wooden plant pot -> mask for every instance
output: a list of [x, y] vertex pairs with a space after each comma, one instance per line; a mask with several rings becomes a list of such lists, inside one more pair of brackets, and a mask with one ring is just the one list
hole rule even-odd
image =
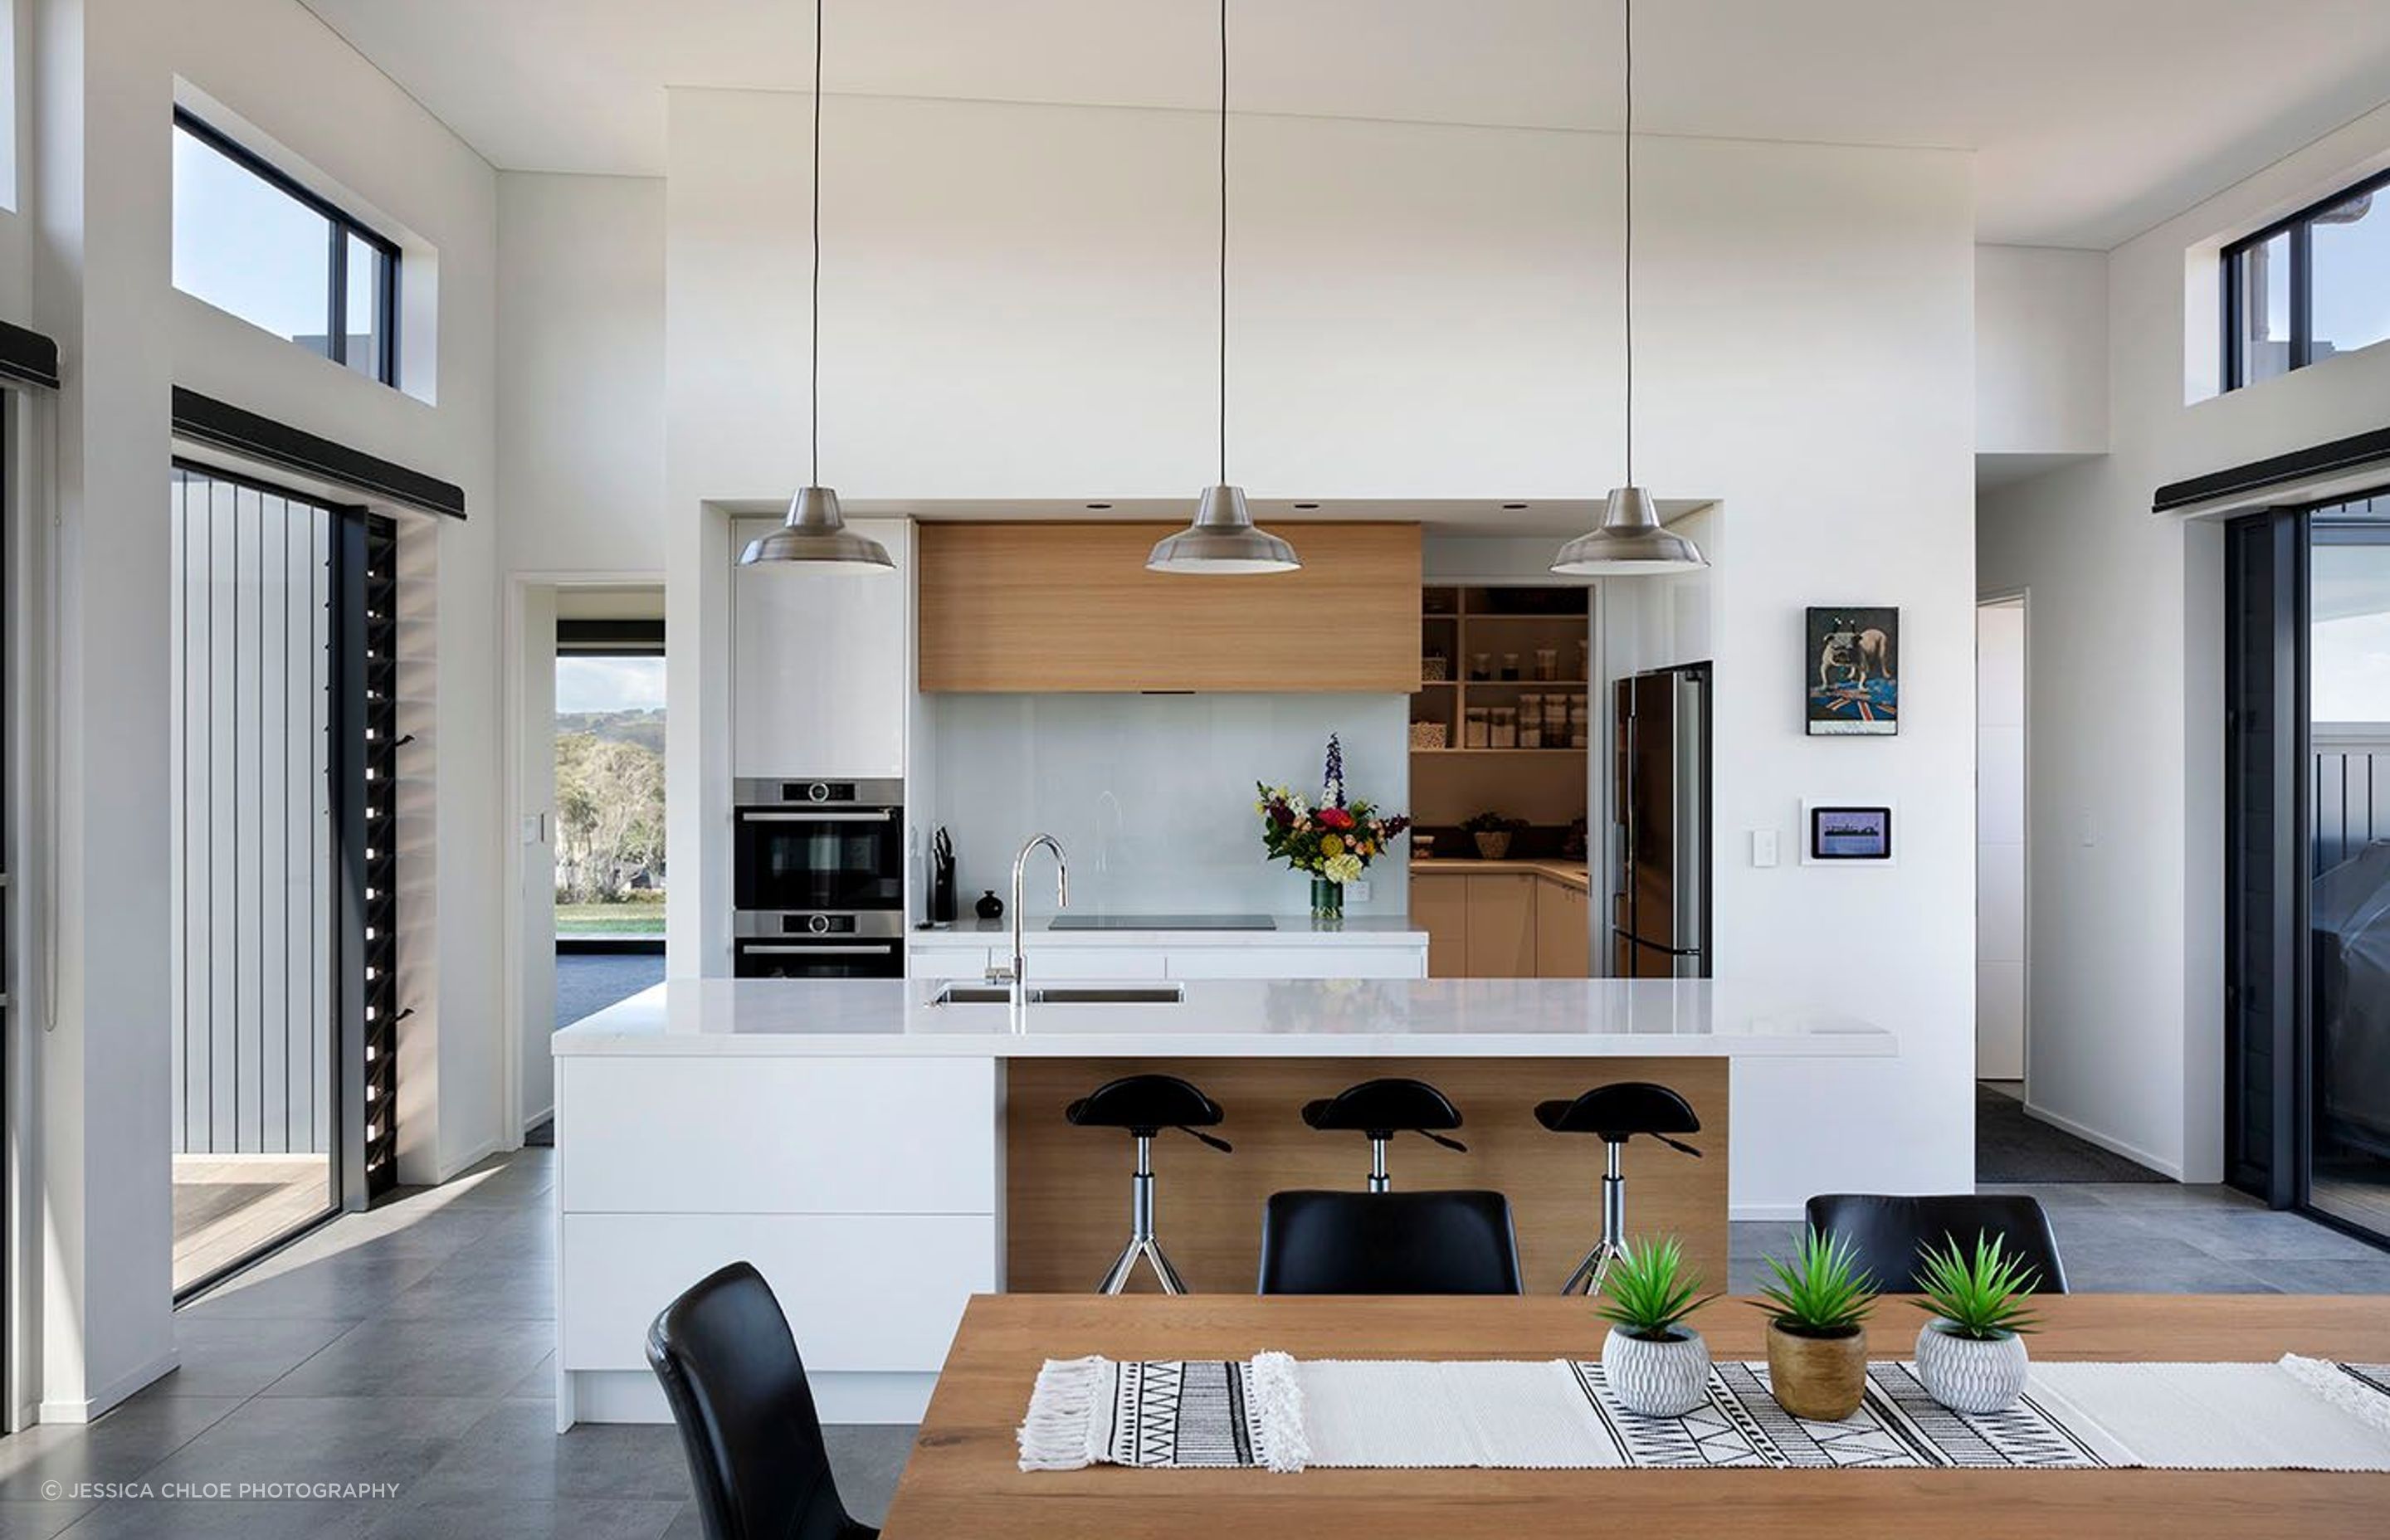
[[1861, 1405], [1867, 1383], [1867, 1340], [1863, 1327], [1840, 1337], [1808, 1337], [1787, 1332], [1771, 1320], [1766, 1334], [1771, 1392], [1775, 1400], [1790, 1414], [1807, 1420], [1838, 1421], [1851, 1416]]

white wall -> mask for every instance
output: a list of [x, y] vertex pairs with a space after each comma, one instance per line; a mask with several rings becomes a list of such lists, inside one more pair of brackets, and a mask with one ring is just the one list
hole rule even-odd
[[2026, 607], [2020, 598], [1981, 606], [1977, 620], [1977, 720], [1976, 1075], [1985, 1079], [2022, 1080], [2025, 1072], [2025, 825], [2026, 812], [2025, 750]]
[[[553, 1103], [550, 1049], [555, 991], [552, 842], [525, 838], [525, 828], [553, 812], [554, 623], [559, 580], [661, 579], [664, 567], [664, 186], [661, 179], [507, 173], [496, 175], [497, 221], [495, 427], [499, 522], [497, 558], [506, 582], [508, 789], [502, 817], [506, 839], [506, 1031], [515, 1046], [515, 1118], [534, 1123]], [[502, 1136], [510, 1144], [519, 1131], [511, 1117]]]
[[[1737, 1204], [1789, 1213], [1807, 1193], [1837, 1187], [1952, 1188], [1972, 1180], [1972, 630], [1973, 255], [1968, 161], [1949, 153], [1656, 138], [1638, 145], [1638, 473], [1663, 494], [1719, 499], [1733, 520], [1731, 558], [1713, 574], [1720, 847], [1761, 825], [1790, 832], [1802, 795], [1882, 794], [1901, 802], [1908, 832], [1896, 871], [1720, 866], [1716, 897], [1721, 974], [1796, 982], [1856, 935], [1869, 938], [1873, 1009], [1902, 1035], [1902, 1057], [1885, 1063], [1757, 1066], [1736, 1073]], [[822, 475], [849, 498], [1189, 496], [1211, 475], [1213, 121], [1200, 113], [839, 97], [827, 103]], [[1620, 477], [1615, 141], [1597, 135], [1294, 119], [1239, 119], [1232, 133], [1231, 471], [1261, 495], [1594, 496]], [[705, 501], [782, 498], [804, 479], [808, 99], [789, 94], [675, 91], [667, 187], [667, 526], [672, 635], [672, 968], [684, 973], [726, 967], [723, 654], [726, 522]], [[1804, 604], [1858, 600], [1903, 607], [1908, 716], [1895, 740], [1810, 740], [1802, 735], [1798, 661]]]
[[2105, 252], [2040, 248], [1982, 246], [1976, 248], [1976, 449], [1982, 454], [2098, 454], [2108, 448], [2108, 369], [2107, 257]]
[[2035, 666], [2030, 686], [2033, 1097], [2043, 1114], [2168, 1173], [2211, 1182], [2222, 1174], [2221, 535], [2217, 526], [2152, 516], [2151, 496], [2161, 484], [2379, 427], [2390, 394], [2390, 346], [2358, 351], [2243, 391], [2215, 395], [2217, 248], [2390, 160], [2390, 108], [2373, 112], [2114, 251], [2109, 263], [2111, 454], [1986, 495], [1980, 522], [1981, 580], [1986, 593], [2031, 587]]
[[[73, 1419], [103, 1409], [173, 1363], [166, 1097], [170, 917], [161, 855], [168, 834], [169, 545], [164, 539], [171, 386], [178, 383], [461, 483], [475, 518], [437, 531], [437, 622], [410, 640], [443, 661], [433, 713], [403, 774], [438, 773], [430, 803], [410, 816], [436, 827], [444, 853], [425, 908], [436, 911], [436, 980], [402, 1040], [402, 1169], [415, 1181], [443, 1174], [491, 1141], [496, 1125], [494, 1025], [497, 1013], [495, 646], [491, 360], [495, 181], [489, 167], [293, 0], [228, 0], [198, 7], [170, 0], [39, 0], [31, 217], [38, 232], [32, 279], [32, 323], [59, 340], [69, 379], [56, 404], [58, 522], [52, 548], [57, 679], [54, 973], [58, 1027], [38, 1039], [45, 1213], [43, 1415]], [[437, 248], [437, 281], [410, 289], [420, 363], [438, 362], [429, 399], [388, 390], [173, 291], [170, 284], [170, 113], [178, 74]]]
[[[1251, 912], [1297, 915], [1308, 909], [1308, 878], [1262, 861], [1253, 782], [1286, 785], [1317, 798], [1327, 734], [1342, 736], [1348, 791], [1393, 813], [1408, 810], [1407, 697], [1396, 695], [952, 695], [929, 698], [937, 804], [918, 825], [945, 824], [956, 841], [959, 905], [965, 911], [985, 888], [1008, 894], [1011, 861], [1022, 840], [1038, 831], [1053, 833], [1070, 852], [1073, 909], [1123, 913]], [[1399, 846], [1393, 857], [1372, 865], [1370, 900], [1347, 903], [1352, 914], [1404, 913], [1407, 859]], [[1030, 914], [1052, 912], [1052, 888], [1041, 870], [1032, 880]]]
[[501, 563], [508, 573], [661, 574], [663, 569], [664, 188], [662, 180], [508, 173], [498, 174], [496, 431]]

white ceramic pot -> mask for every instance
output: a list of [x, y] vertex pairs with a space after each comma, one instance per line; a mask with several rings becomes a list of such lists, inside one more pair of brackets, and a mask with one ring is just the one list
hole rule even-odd
[[2013, 1334], [1987, 1341], [1960, 1336], [1941, 1317], [1934, 1317], [1919, 1331], [1914, 1358], [1921, 1382], [1936, 1402], [1955, 1412], [1978, 1414], [2003, 1411], [2015, 1405], [2026, 1388], [2029, 1358], [2024, 1339]]
[[1692, 1410], [1706, 1401], [1711, 1357], [1707, 1343], [1698, 1331], [1679, 1326], [1668, 1340], [1654, 1341], [1635, 1337], [1613, 1326], [1604, 1340], [1600, 1356], [1605, 1381], [1613, 1396], [1625, 1409], [1644, 1415], [1678, 1416]]

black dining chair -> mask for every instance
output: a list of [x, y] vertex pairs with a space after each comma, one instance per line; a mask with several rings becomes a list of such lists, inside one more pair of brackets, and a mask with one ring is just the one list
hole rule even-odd
[[1296, 1190], [1277, 1192], [1267, 1199], [1264, 1218], [1259, 1284], [1261, 1294], [1409, 1294], [1518, 1295], [1523, 1289], [1510, 1206], [1503, 1193], [1480, 1190], [1384, 1192]]
[[1918, 1264], [1923, 1248], [1945, 1249], [1952, 1238], [1971, 1250], [1980, 1233], [2001, 1238], [2006, 1254], [2017, 1258], [2037, 1274], [2037, 1290], [2056, 1295], [2068, 1292], [2063, 1265], [2049, 1216], [2036, 1199], [2025, 1195], [1994, 1194], [1917, 1195], [1831, 1194], [1811, 1197], [1805, 1207], [1808, 1226], [1848, 1240], [1857, 1264], [1872, 1274], [1879, 1288], [1897, 1293], [1919, 1290]]
[[875, 1540], [880, 1531], [851, 1519], [839, 1497], [805, 1371], [787, 1322], [768, 1285], [752, 1264], [739, 1261], [707, 1277], [668, 1305], [649, 1328], [646, 1350], [681, 1432], [705, 1540]]

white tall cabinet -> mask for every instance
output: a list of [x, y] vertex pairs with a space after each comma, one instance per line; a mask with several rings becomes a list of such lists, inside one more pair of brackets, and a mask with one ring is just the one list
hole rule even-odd
[[[737, 567], [732, 586], [732, 774], [739, 777], [902, 777], [906, 773], [906, 723], [912, 697], [914, 638], [912, 523], [900, 520], [851, 520], [850, 528], [884, 545], [896, 566], [893, 572], [794, 566]], [[771, 520], [740, 520], [733, 527], [734, 554], [777, 522]]]

